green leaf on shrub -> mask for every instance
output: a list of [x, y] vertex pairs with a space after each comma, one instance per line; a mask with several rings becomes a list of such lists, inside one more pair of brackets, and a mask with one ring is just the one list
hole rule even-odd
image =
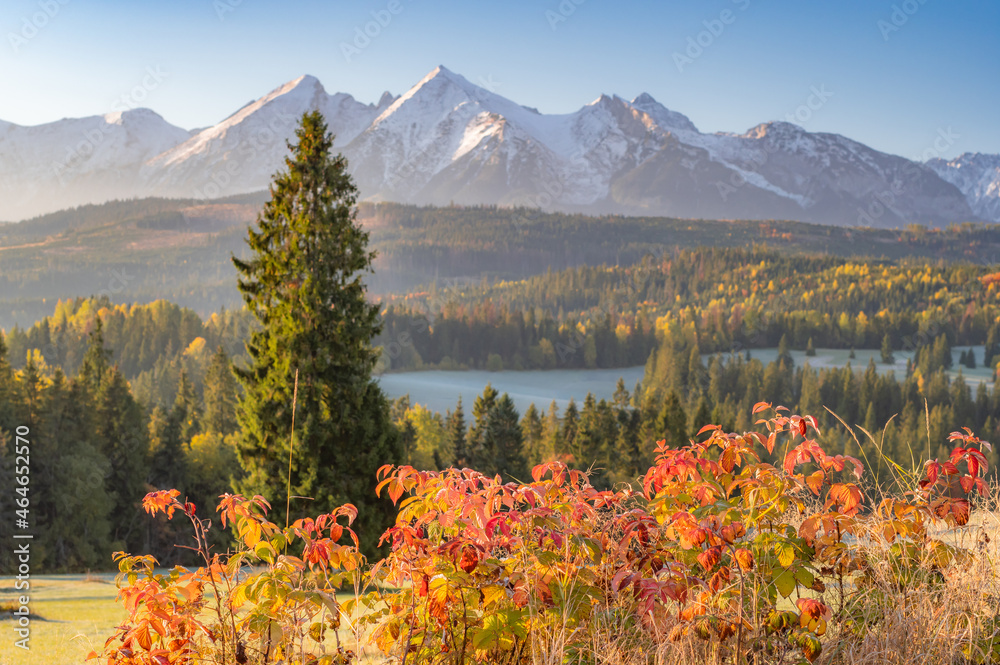
[[786, 598], [789, 597], [796, 587], [796, 582], [794, 573], [789, 570], [784, 570], [779, 575], [774, 578], [774, 583], [776, 588], [782, 596]]
[[779, 563], [783, 568], [788, 568], [794, 562], [795, 556], [794, 548], [790, 543], [784, 542], [776, 542], [774, 548], [776, 556], [777, 555]]

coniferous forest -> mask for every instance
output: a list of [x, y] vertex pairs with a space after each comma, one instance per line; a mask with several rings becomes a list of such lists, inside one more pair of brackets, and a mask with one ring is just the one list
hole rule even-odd
[[[962, 262], [892, 261], [790, 255], [759, 248], [748, 250], [708, 248], [665, 252], [626, 266], [577, 267], [512, 281], [446, 284], [381, 300], [378, 371], [404, 371], [424, 368], [537, 369], [647, 366], [640, 385], [619, 385], [611, 401], [582, 398], [564, 409], [543, 402], [519, 414], [509, 399], [487, 386], [474, 403], [460, 404], [442, 414], [429, 411], [416, 395], [395, 401], [389, 414], [404, 461], [428, 470], [462, 466], [522, 479], [533, 465], [553, 459], [568, 460], [573, 467], [594, 469], [593, 481], [599, 488], [633, 480], [653, 461], [660, 438], [680, 445], [710, 422], [738, 432], [752, 427], [752, 406], [763, 400], [815, 415], [826, 437], [838, 451], [868, 459], [877, 478], [887, 479], [889, 460], [905, 466], [923, 458], [947, 456], [947, 433], [966, 425], [989, 440], [1000, 435], [1000, 392], [988, 383], [967, 381], [955, 373], [961, 368], [994, 367], [1000, 360], [1000, 281], [984, 267]], [[106, 568], [108, 550], [146, 548], [167, 562], [179, 556], [166, 523], [141, 519], [136, 501], [149, 488], [175, 487], [196, 503], [208, 504], [244, 477], [237, 457], [238, 403], [244, 393], [230, 368], [249, 366], [244, 344], [258, 325], [245, 309], [223, 310], [203, 319], [191, 310], [160, 300], [147, 305], [115, 305], [107, 297], [59, 301], [52, 313], [29, 328], [13, 328], [4, 335], [0, 383], [4, 406], [0, 430], [27, 422], [39, 434], [36, 478], [45, 501], [37, 507], [40, 561], [46, 570]], [[912, 355], [904, 376], [894, 378], [873, 365], [818, 369], [808, 366], [810, 348], [871, 349]], [[765, 363], [753, 357], [753, 349], [779, 347], [776, 361]], [[5, 439], [0, 474], [12, 474], [11, 442]], [[951, 346], [984, 347], [965, 353], [955, 362]], [[806, 350], [805, 361], [793, 362], [789, 350]], [[81, 509], [72, 514], [63, 508], [78, 501]], [[62, 528], [67, 518], [84, 528]]]

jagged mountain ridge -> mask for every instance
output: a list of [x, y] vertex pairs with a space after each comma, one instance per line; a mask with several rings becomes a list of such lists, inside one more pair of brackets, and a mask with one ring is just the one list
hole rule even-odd
[[933, 159], [927, 163], [937, 174], [960, 189], [966, 197], [975, 213], [984, 219], [1000, 222], [1000, 156], [980, 153], [966, 153], [953, 160]]
[[251, 102], [215, 126], [191, 132], [172, 126], [150, 110], [140, 109], [119, 114], [118, 123], [92, 151], [80, 151], [60, 169], [60, 158], [72, 153], [92, 124], [115, 125], [107, 116], [24, 127], [0, 122], [1, 219], [18, 219], [68, 206], [117, 198], [148, 196], [214, 198], [264, 189], [282, 164], [297, 118], [307, 110], [320, 109], [336, 137], [335, 146], [346, 154], [363, 199], [425, 204], [494, 204], [558, 210], [702, 218], [789, 219], [840, 225], [899, 226], [912, 223], [935, 225], [980, 219], [1000, 221], [1000, 210], [975, 205], [978, 190], [945, 175], [950, 171], [885, 154], [836, 134], [812, 133], [785, 122], [763, 123], [742, 134], [702, 134], [686, 116], [667, 108], [645, 93], [630, 101], [605, 94], [573, 113], [545, 115], [479, 86], [440, 66], [398, 98], [386, 92], [377, 104], [365, 104], [344, 93], [328, 94], [316, 77], [302, 76]]

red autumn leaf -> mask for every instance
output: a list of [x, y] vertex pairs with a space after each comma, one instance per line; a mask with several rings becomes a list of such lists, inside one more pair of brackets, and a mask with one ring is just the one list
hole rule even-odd
[[800, 598], [795, 602], [800, 611], [802, 617], [804, 618], [803, 625], [806, 625], [811, 622], [826, 617], [830, 615], [830, 610], [826, 605], [819, 601], [811, 598]]
[[771, 404], [766, 402], [758, 402], [753, 408], [752, 413], [754, 415], [771, 407]]
[[963, 526], [968, 523], [970, 515], [970, 507], [969, 502], [963, 499], [960, 499], [952, 502], [951, 511], [955, 518], [956, 522], [959, 526]]
[[714, 566], [718, 564], [721, 559], [721, 547], [715, 546], [701, 552], [697, 556], [698, 561], [706, 571], [710, 571]]
[[936, 460], [932, 462], [928, 462], [926, 468], [927, 473], [926, 478], [928, 484], [932, 485], [936, 483], [938, 478], [940, 466]]
[[419, 596], [423, 597], [428, 594], [429, 586], [429, 577], [425, 574], [421, 573], [417, 581], [417, 591]]
[[479, 556], [477, 550], [472, 545], [466, 545], [462, 550], [461, 559], [458, 566], [466, 573], [471, 574], [479, 564]]

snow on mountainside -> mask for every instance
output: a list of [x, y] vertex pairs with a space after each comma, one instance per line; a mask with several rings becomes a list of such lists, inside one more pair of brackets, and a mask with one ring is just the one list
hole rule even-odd
[[[25, 128], [0, 122], [0, 190], [7, 194], [0, 206], [0, 219], [15, 219], [68, 206], [114, 198], [151, 195], [210, 198], [264, 189], [282, 164], [300, 114], [317, 108], [324, 114], [364, 199], [433, 204], [447, 203], [516, 205], [573, 211], [711, 218], [782, 218], [843, 225], [896, 226], [912, 223], [939, 224], [976, 219], [969, 202], [997, 203], [996, 186], [953, 177], [958, 168], [927, 166], [876, 151], [839, 135], [812, 133], [785, 122], [762, 123], [743, 134], [702, 134], [688, 118], [663, 106], [645, 92], [631, 101], [604, 94], [573, 113], [545, 115], [478, 86], [441, 65], [398, 98], [386, 92], [377, 104], [363, 104], [345, 93], [328, 94], [316, 77], [304, 76], [275, 89], [214, 126], [190, 132], [171, 126], [151, 111], [141, 110]], [[85, 154], [73, 155], [88, 132], [101, 139]], [[992, 209], [988, 205], [975, 208], [979, 216]]]
[[150, 109], [137, 109], [77, 119], [66, 119], [42, 125], [25, 127], [9, 123], [0, 123], [0, 219], [13, 220], [88, 202], [100, 202], [118, 197], [144, 195], [144, 185], [139, 174], [144, 163], [171, 147], [189, 138], [190, 132], [170, 124]]
[[945, 180], [953, 184], [961, 190], [978, 216], [1000, 224], [1000, 154], [966, 153], [953, 160], [931, 159], [926, 164]]
[[328, 95], [319, 80], [311, 76], [303, 76], [280, 87], [260, 99], [248, 104], [215, 126], [207, 128], [149, 161], [142, 172], [152, 194], [182, 197], [210, 198], [247, 192], [265, 188], [274, 172], [283, 166], [287, 152], [286, 141], [294, 136], [294, 130], [303, 112], [319, 109], [336, 135], [334, 147], [341, 148], [369, 125], [378, 114], [394, 100], [387, 92], [377, 105], [366, 105], [343, 93]]

